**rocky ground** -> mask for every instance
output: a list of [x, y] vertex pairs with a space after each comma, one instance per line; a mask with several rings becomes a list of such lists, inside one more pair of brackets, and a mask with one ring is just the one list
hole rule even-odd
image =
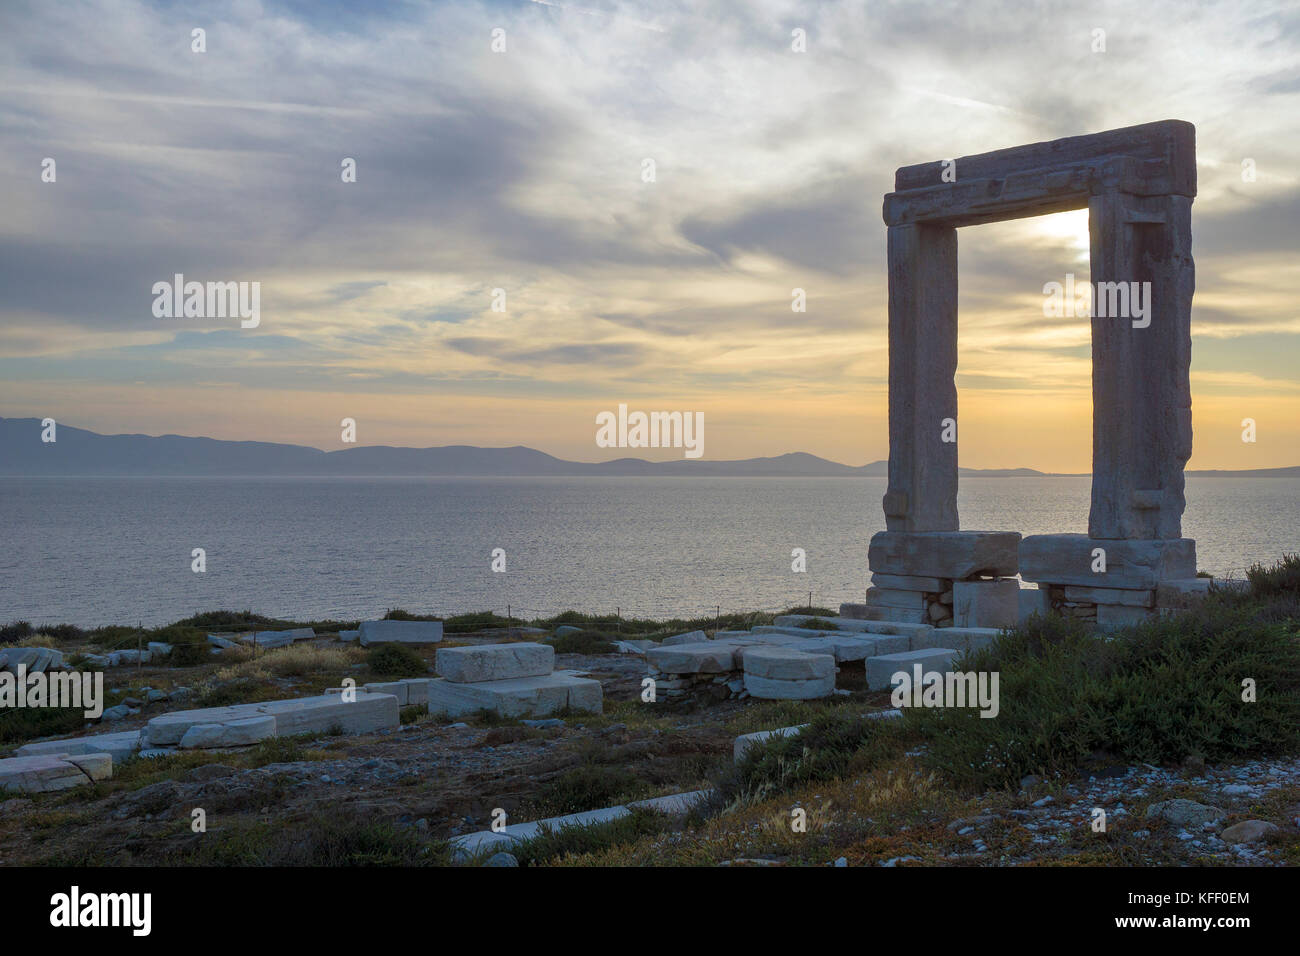
[[[602, 681], [606, 713], [525, 722], [482, 719], [451, 721], [414, 713], [398, 732], [274, 741], [236, 751], [182, 753], [116, 767], [113, 780], [61, 793], [0, 798], [0, 865], [60, 863], [118, 865], [147, 863], [320, 861], [318, 855], [294, 856], [294, 841], [320, 852], [309, 831], [382, 824], [402, 862], [443, 861], [447, 837], [487, 828], [496, 807], [518, 822], [710, 786], [731, 761], [733, 739], [739, 734], [803, 722], [825, 708], [847, 708], [859, 713], [888, 706], [888, 694], [869, 694], [845, 674], [852, 695], [818, 703], [739, 701], [668, 707], [639, 702], [644, 660], [628, 654], [558, 655], [556, 667], [586, 672]], [[1073, 779], [1024, 780], [1019, 791], [958, 794], [924, 771], [914, 753], [850, 780], [833, 781], [704, 818], [668, 822], [619, 843], [551, 859], [565, 864], [940, 865], [1124, 864], [1129, 865], [1281, 865], [1300, 862], [1300, 761], [1252, 761], [1229, 766], [1111, 766], [1103, 756]], [[266, 699], [314, 692], [339, 680], [340, 673], [280, 676], [240, 664], [223, 670], [155, 668], [112, 674], [118, 697], [129, 694], [148, 706], [98, 731], [134, 728], [161, 711], [195, 706], [196, 697], [232, 690]], [[205, 814], [206, 832], [194, 832], [194, 810]], [[168, 701], [161, 696], [183, 685], [194, 689]], [[1105, 811], [1105, 830], [1094, 829], [1095, 810]], [[147, 686], [160, 692], [151, 704], [139, 689]], [[801, 809], [807, 823], [801, 830], [790, 823]]]

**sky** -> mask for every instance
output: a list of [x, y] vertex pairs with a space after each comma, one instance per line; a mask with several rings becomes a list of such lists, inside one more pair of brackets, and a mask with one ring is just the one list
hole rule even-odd
[[[1193, 455], [1189, 468], [1246, 468], [1300, 465], [1300, 3], [821, 2], [481, 3], [128, 3], [4, 3], [0, 20], [0, 416], [45, 418], [106, 433], [186, 434], [343, 448], [342, 418], [355, 419], [358, 444], [527, 446], [585, 462], [628, 453], [596, 446], [596, 414], [618, 408], [704, 413], [705, 459], [729, 459], [803, 451], [855, 465], [888, 457], [885, 229], [879, 209], [896, 167], [1167, 118], [1196, 124], [1199, 190], [1193, 209]], [[1092, 451], [1089, 320], [1043, 317], [1043, 284], [1087, 275], [1087, 212], [1079, 212], [960, 230], [959, 454], [962, 465], [1087, 472]], [[260, 324], [244, 329], [236, 317], [155, 317], [153, 285], [180, 272], [189, 281], [260, 282]], [[793, 289], [806, 292], [806, 312], [792, 311]], [[356, 182], [343, 182], [343, 160], [355, 160]], [[1255, 420], [1256, 442], [1242, 441], [1245, 418]], [[680, 457], [681, 451], [645, 449], [641, 457]]]

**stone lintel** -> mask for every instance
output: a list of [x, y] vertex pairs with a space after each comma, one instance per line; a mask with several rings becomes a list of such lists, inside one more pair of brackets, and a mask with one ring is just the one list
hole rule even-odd
[[[1135, 590], [1154, 589], [1162, 582], [1196, 577], [1196, 542], [1191, 539], [1100, 539], [1081, 534], [1030, 535], [1021, 541], [1019, 551], [1019, 569], [1022, 579], [1048, 585]], [[1093, 571], [1096, 549], [1104, 551], [1105, 571]]]
[[[1062, 169], [1083, 164], [1100, 164], [1106, 157], [1128, 156], [1143, 160], [1163, 160], [1168, 166], [1171, 183], [1170, 193], [1192, 197], [1196, 195], [1195, 132], [1194, 124], [1179, 120], [1164, 120], [1150, 123], [996, 150], [957, 158], [954, 163], [957, 183], [972, 179], [1001, 179], [1040, 169]], [[901, 167], [895, 172], [895, 192], [943, 185], [944, 160]]]
[[1019, 569], [1018, 558], [1021, 536], [1015, 532], [969, 531], [884, 531], [873, 535], [869, 547], [869, 566], [874, 573], [942, 578], [958, 580], [983, 575], [991, 577], [1014, 576]]

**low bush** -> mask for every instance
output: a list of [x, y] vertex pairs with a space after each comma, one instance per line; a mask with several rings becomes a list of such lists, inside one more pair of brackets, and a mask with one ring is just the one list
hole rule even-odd
[[419, 677], [428, 673], [428, 663], [417, 651], [406, 645], [398, 643], [385, 643], [372, 646], [367, 655], [367, 665], [372, 673], [378, 676], [401, 678]]

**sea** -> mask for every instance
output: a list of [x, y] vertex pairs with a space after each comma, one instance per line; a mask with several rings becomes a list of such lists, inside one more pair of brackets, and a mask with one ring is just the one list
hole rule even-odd
[[[884, 478], [810, 478], [606, 477], [576, 478], [0, 477], [0, 622], [158, 625], [212, 609], [246, 610], [292, 620], [367, 620], [399, 607], [412, 613], [450, 615], [488, 610], [530, 619], [575, 610], [663, 620], [814, 604], [828, 606], [861, 599], [868, 584], [867, 543], [883, 526]], [[1196, 539], [1199, 567], [1218, 576], [1244, 576], [1245, 568], [1300, 550], [1300, 478], [1207, 477], [1187, 479], [1183, 535]], [[1030, 534], [1086, 531], [1090, 481], [1087, 477], [962, 478], [959, 496], [961, 527], [974, 530], [1010, 530]], [[795, 571], [795, 548], [805, 554], [806, 571]]]

